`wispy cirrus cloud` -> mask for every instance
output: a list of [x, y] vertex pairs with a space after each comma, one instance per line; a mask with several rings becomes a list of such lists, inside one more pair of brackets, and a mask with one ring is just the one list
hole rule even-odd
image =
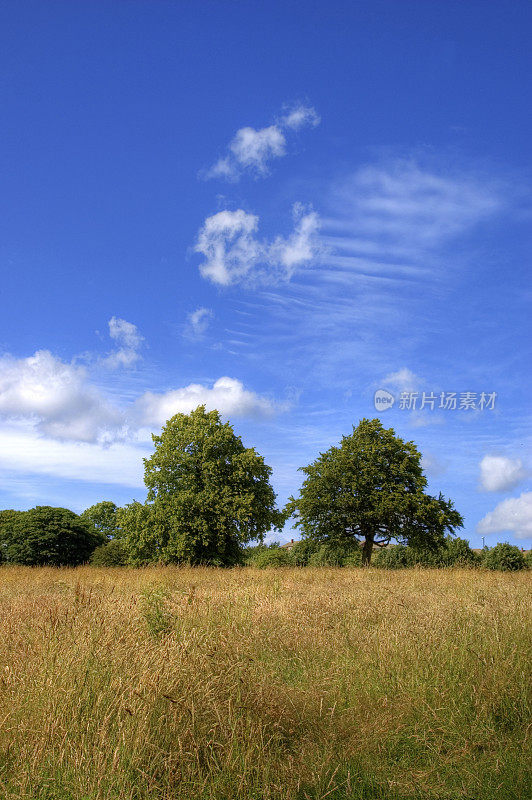
[[262, 177], [268, 174], [271, 162], [286, 155], [287, 149], [287, 133], [298, 130], [306, 126], [314, 127], [319, 124], [320, 120], [319, 116], [314, 108], [303, 104], [299, 104], [289, 109], [272, 124], [266, 127], [258, 129], [248, 126], [239, 129], [229, 144], [226, 154], [219, 159], [213, 166], [201, 173], [201, 177], [208, 179], [216, 178], [236, 182], [245, 172], [257, 177]]
[[320, 224], [318, 214], [296, 203], [293, 207], [294, 229], [288, 237], [278, 236], [272, 241], [258, 239], [259, 216], [241, 210], [231, 211], [222, 211], [207, 218], [198, 234], [194, 250], [205, 257], [199, 268], [201, 275], [215, 283], [226, 286], [234, 283], [249, 282], [272, 284], [289, 279], [297, 267], [312, 261], [317, 253], [316, 239]]
[[[429, 165], [410, 159], [392, 159], [361, 167], [320, 191], [320, 226], [313, 238], [314, 257], [301, 269], [294, 270], [287, 281], [259, 284], [254, 307], [262, 322], [252, 334], [247, 318], [235, 321], [253, 344], [252, 350], [269, 353], [277, 346], [294, 357], [294, 371], [303, 358], [312, 368], [311, 374], [326, 384], [351, 385], [354, 364], [368, 382], [382, 381], [382, 375], [393, 375], [393, 366], [409, 359], [419, 364], [419, 352], [428, 333], [433, 334], [436, 326], [443, 336], [445, 320], [431, 312], [459, 278], [469, 251], [460, 244], [509, 208], [512, 199], [505, 180], [490, 180], [470, 169], [452, 169], [443, 161]], [[244, 273], [256, 261], [254, 246], [257, 239], [256, 227], [250, 237], [251, 248], [236, 249], [236, 273]], [[219, 241], [212, 252], [220, 257], [220, 266], [225, 263], [224, 243]], [[208, 267], [216, 261], [209, 257]]]
[[400, 392], [414, 392], [423, 384], [423, 380], [406, 367], [402, 367], [401, 369], [387, 375], [382, 382], [384, 386], [393, 388]]

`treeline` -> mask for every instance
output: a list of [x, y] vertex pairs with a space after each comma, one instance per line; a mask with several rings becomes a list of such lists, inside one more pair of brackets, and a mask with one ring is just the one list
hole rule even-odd
[[[0, 511], [0, 561], [11, 564], [71, 566], [89, 562], [103, 566], [174, 564], [232, 566], [247, 563], [263, 565], [369, 565], [376, 550], [375, 565], [393, 567], [424, 565], [445, 566], [457, 563], [474, 565], [479, 560], [464, 540], [454, 538], [455, 531], [464, 525], [451, 500], [426, 493], [427, 481], [421, 468], [421, 455], [414, 443], [401, 440], [392, 429], [384, 429], [378, 419], [361, 421], [353, 432], [301, 470], [305, 477], [298, 496], [290, 498], [284, 509], [278, 509], [270, 479], [272, 470], [254, 448], [246, 448], [229, 423], [222, 422], [217, 411], [207, 412], [202, 405], [188, 415], [176, 414], [153, 439], [155, 452], [144, 460], [145, 503], [135, 501], [121, 508], [106, 500], [77, 515], [67, 509], [42, 506], [26, 511]], [[292, 551], [261, 545], [267, 533], [281, 530], [290, 517], [301, 530], [303, 539]], [[506, 544], [494, 549], [481, 560], [486, 567], [504, 551], [508, 569], [518, 569], [523, 559], [519, 550]]]
[[[389, 569], [418, 568], [446, 568], [451, 567], [480, 568], [505, 571], [514, 571], [528, 568], [532, 569], [532, 551], [528, 551], [526, 555], [516, 546], [505, 543], [500, 543], [491, 548], [485, 547], [479, 553], [470, 548], [467, 539], [446, 537], [442, 546], [435, 550], [416, 549], [407, 545], [392, 545], [375, 553], [371, 563], [373, 567]], [[362, 565], [362, 551], [360, 545], [345, 545], [323, 544], [310, 540], [297, 541], [290, 549], [275, 542], [268, 546], [263, 545], [247, 548], [244, 555], [244, 564], [259, 568], [284, 567], [349, 567]]]
[[[0, 563], [34, 566], [75, 566], [87, 563], [101, 567], [139, 566], [129, 545], [130, 537], [121, 525], [121, 519], [127, 520], [128, 510], [118, 508], [112, 501], [102, 501], [78, 515], [68, 509], [43, 506], [22, 512], [9, 510], [0, 512]], [[524, 555], [519, 548], [508, 543], [500, 543], [491, 548], [485, 548], [479, 553], [472, 550], [465, 539], [448, 536], [437, 550], [426, 550], [405, 545], [394, 545], [377, 550], [372, 560], [372, 567], [395, 569], [418, 567], [442, 568], [447, 567], [478, 567], [495, 570], [514, 571], [532, 567], [532, 550]], [[269, 545], [260, 544], [242, 547], [232, 565], [262, 568], [283, 567], [356, 567], [362, 565], [362, 548], [359, 542], [334, 543], [303, 539], [288, 548], [276, 542]], [[156, 558], [143, 563], [156, 563]]]

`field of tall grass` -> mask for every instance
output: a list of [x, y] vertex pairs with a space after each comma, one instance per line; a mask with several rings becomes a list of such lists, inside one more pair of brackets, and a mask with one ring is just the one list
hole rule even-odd
[[85, 567], [74, 569], [4, 567], [0, 569], [0, 797], [10, 800], [250, 800], [363, 799], [509, 800], [527, 798], [530, 785], [530, 575], [461, 570], [285, 569], [276, 570], [184, 568], [104, 569]]

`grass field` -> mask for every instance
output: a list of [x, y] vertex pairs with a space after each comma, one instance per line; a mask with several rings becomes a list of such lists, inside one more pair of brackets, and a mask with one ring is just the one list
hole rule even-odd
[[325, 798], [510, 800], [528, 798], [529, 764], [530, 573], [510, 574], [444, 570], [281, 569], [62, 569], [5, 567], [0, 570], [0, 796], [6, 800], [203, 800]]

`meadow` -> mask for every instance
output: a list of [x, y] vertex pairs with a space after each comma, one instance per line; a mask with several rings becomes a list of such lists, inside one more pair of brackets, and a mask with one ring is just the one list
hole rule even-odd
[[322, 800], [459, 800], [518, 800], [530, 796], [530, 572], [506, 573], [451, 569], [388, 570], [347, 568], [266, 569], [166, 568], [126, 569], [1, 567], [0, 572], [0, 796], [6, 800]]

